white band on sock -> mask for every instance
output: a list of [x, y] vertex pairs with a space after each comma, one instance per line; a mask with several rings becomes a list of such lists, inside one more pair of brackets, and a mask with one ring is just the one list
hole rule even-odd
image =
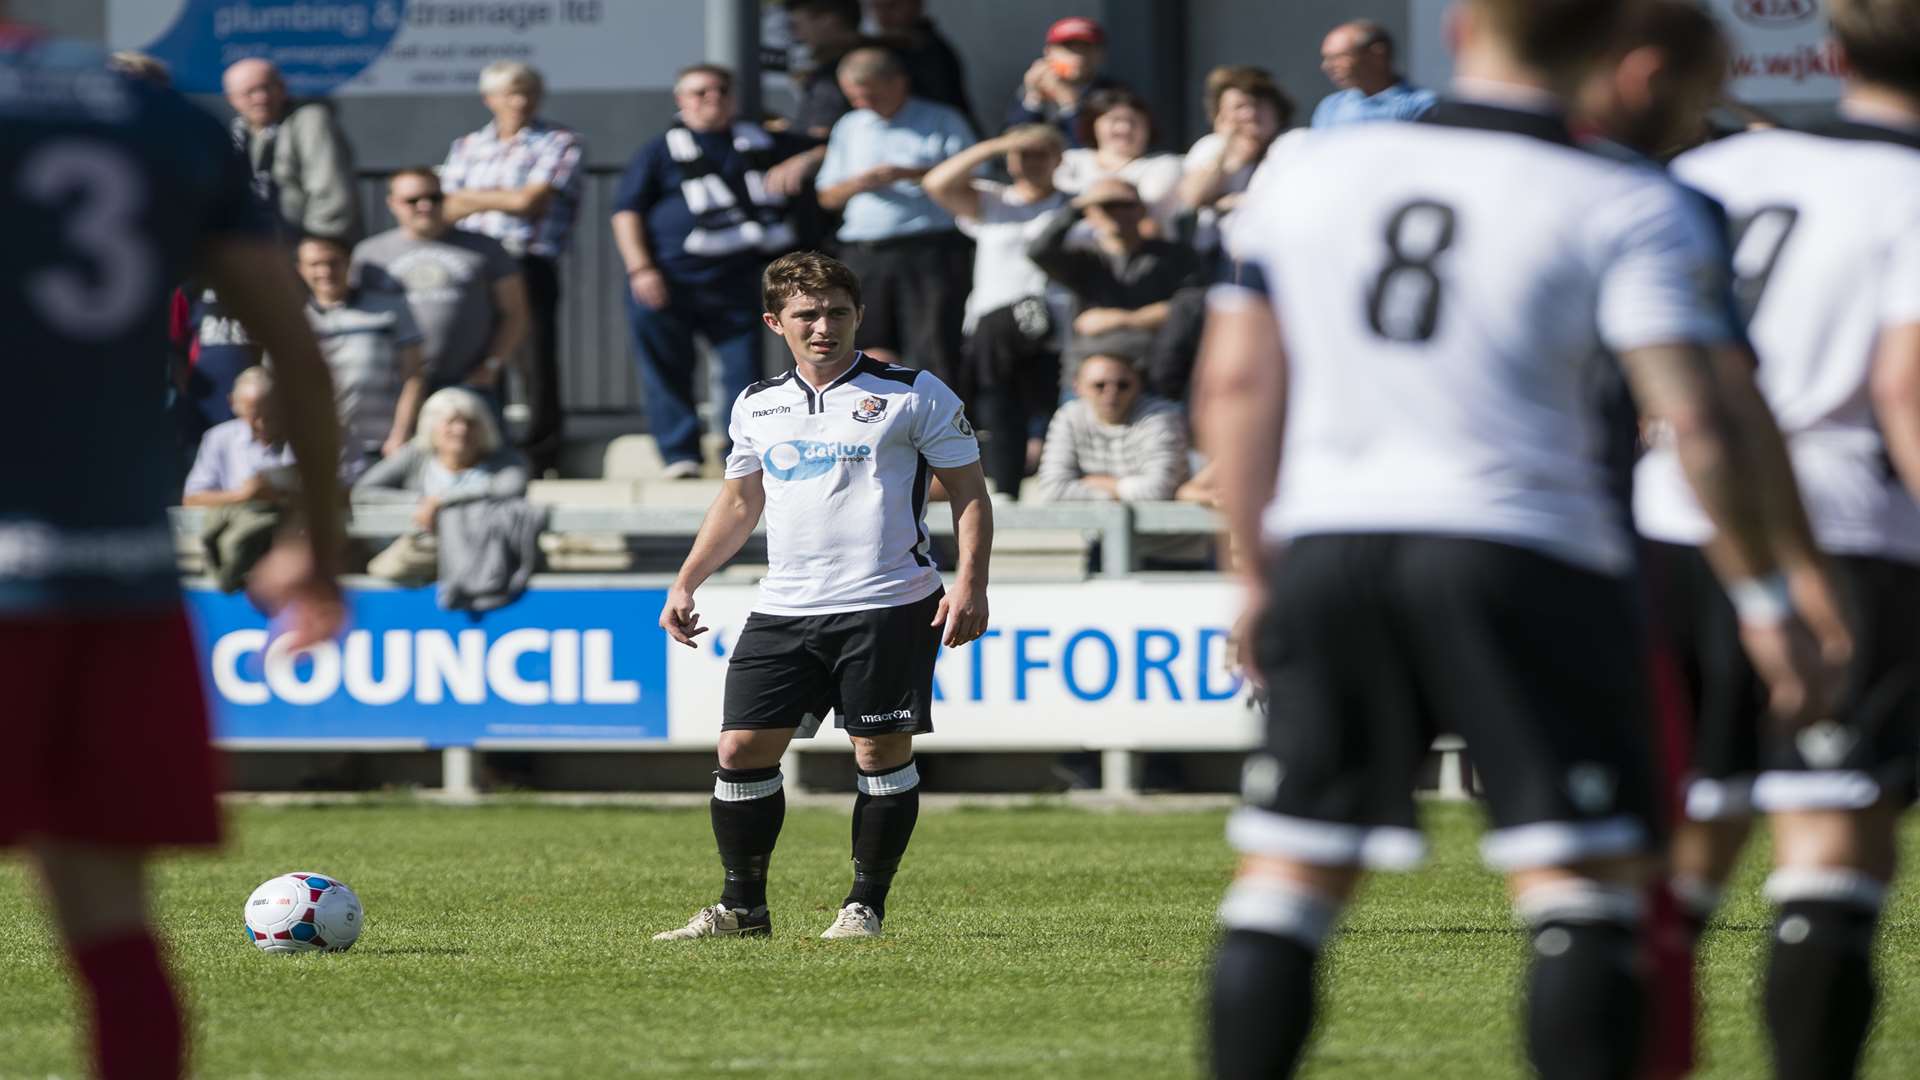
[[879, 796], [903, 794], [917, 787], [920, 781], [916, 760], [911, 760], [905, 765], [892, 771], [876, 775], [856, 773], [856, 787], [859, 792], [872, 796]]
[[1783, 867], [1772, 872], [1767, 879], [1763, 891], [1767, 899], [1777, 905], [1797, 901], [1826, 901], [1842, 903], [1876, 911], [1882, 907], [1887, 890], [1886, 884], [1858, 869], [1833, 867]]
[[716, 777], [714, 797], [724, 802], [739, 802], [750, 801], [767, 797], [781, 790], [783, 781], [781, 774], [777, 772], [769, 779], [744, 783], [735, 783]]
[[1635, 926], [1642, 917], [1643, 899], [1635, 889], [1587, 880], [1570, 880], [1535, 886], [1520, 894], [1514, 901], [1514, 912], [1527, 924], [1538, 927], [1552, 922], [1587, 923], [1603, 923], [1624, 926]]
[[1250, 877], [1236, 880], [1226, 892], [1219, 910], [1219, 920], [1228, 930], [1247, 930], [1290, 939], [1317, 951], [1321, 947], [1339, 917], [1339, 906], [1333, 901], [1294, 883], [1271, 877]]

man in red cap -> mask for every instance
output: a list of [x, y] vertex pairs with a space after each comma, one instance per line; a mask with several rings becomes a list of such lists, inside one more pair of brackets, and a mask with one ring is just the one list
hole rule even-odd
[[1044, 53], [1026, 71], [1019, 93], [1005, 116], [1006, 128], [1032, 123], [1049, 123], [1059, 126], [1071, 147], [1079, 146], [1075, 120], [1080, 103], [1089, 92], [1119, 84], [1101, 74], [1106, 58], [1106, 38], [1103, 28], [1092, 19], [1075, 16], [1054, 21], [1046, 35]]

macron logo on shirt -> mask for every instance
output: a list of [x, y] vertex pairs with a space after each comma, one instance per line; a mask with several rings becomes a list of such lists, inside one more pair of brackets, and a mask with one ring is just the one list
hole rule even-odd
[[781, 481], [797, 481], [815, 478], [831, 472], [841, 462], [872, 462], [874, 449], [871, 445], [805, 440], [793, 440], [771, 446], [763, 456], [762, 462], [766, 472]]

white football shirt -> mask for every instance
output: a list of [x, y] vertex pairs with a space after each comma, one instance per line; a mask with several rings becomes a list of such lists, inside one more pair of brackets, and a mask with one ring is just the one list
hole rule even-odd
[[729, 480], [763, 472], [769, 572], [762, 582], [755, 611], [778, 615], [816, 615], [904, 605], [924, 599], [941, 586], [930, 556], [924, 520], [933, 468], [963, 467], [980, 459], [978, 444], [957, 395], [933, 374], [879, 362], [859, 353], [850, 370], [817, 392], [792, 370], [747, 388], [734, 403], [730, 426], [731, 450], [724, 473]]
[[[1759, 383], [1786, 437], [1817, 541], [1829, 552], [1920, 560], [1920, 509], [1891, 469], [1869, 391], [1876, 338], [1884, 327], [1920, 323], [1920, 138], [1848, 122], [1821, 134], [1776, 130], [1737, 136], [1683, 155], [1673, 166], [1677, 177], [1722, 201], [1734, 226], [1736, 291], [1752, 313], [1750, 334], [1759, 359]], [[1709, 541], [1714, 530], [1688, 489], [1671, 445], [1656, 445], [1638, 466], [1635, 511], [1642, 533], [1665, 542], [1696, 545]]]
[[1270, 540], [1339, 532], [1414, 532], [1476, 537], [1529, 547], [1598, 572], [1621, 575], [1632, 566], [1632, 550], [1604, 465], [1605, 434], [1591, 391], [1595, 364], [1614, 362], [1604, 354], [1655, 345], [1716, 342], [1729, 335], [1713, 229], [1702, 209], [1659, 175], [1578, 150], [1555, 115], [1448, 101], [1420, 124], [1390, 123], [1320, 131], [1262, 169], [1228, 234], [1229, 250], [1256, 270], [1278, 316], [1289, 365], [1288, 407], [1278, 491], [1262, 522]]

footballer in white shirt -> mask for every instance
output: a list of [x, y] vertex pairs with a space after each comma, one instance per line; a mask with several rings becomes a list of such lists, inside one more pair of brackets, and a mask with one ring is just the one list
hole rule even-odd
[[1704, 146], [1675, 160], [1674, 174], [1722, 202], [1732, 221], [1737, 292], [1750, 318], [1759, 386], [1785, 434], [1814, 538], [1829, 557], [1852, 645], [1834, 709], [1803, 729], [1777, 729], [1758, 723], [1765, 698], [1732, 637], [1735, 609], [1707, 576], [1705, 551], [1718, 532], [1682, 481], [1678, 451], [1666, 440], [1657, 441], [1637, 470], [1634, 514], [1649, 544], [1649, 577], [1660, 585], [1658, 617], [1701, 714], [1684, 825], [1675, 851], [1676, 877], [1708, 911], [1730, 872], [1753, 811], [1772, 816], [1776, 864], [1765, 891], [1777, 907], [1764, 991], [1776, 1076], [1854, 1076], [1876, 997], [1870, 956], [1879, 913], [1894, 870], [1894, 831], [1900, 813], [1920, 794], [1920, 399], [1920, 1], [1834, 0], [1829, 9], [1836, 39], [1853, 72], [1838, 122], [1803, 131], [1756, 131]]
[[[1564, 100], [1604, 56], [1638, 4], [1607, 0], [1469, 0], [1456, 10], [1457, 94], [1422, 121], [1322, 133], [1261, 172], [1226, 239], [1245, 284], [1216, 292], [1196, 393], [1196, 428], [1217, 461], [1230, 526], [1248, 578], [1253, 661], [1273, 703], [1266, 751], [1248, 760], [1245, 806], [1228, 829], [1244, 860], [1220, 910], [1227, 932], [1212, 981], [1212, 1062], [1219, 1077], [1289, 1076], [1310, 1034], [1318, 951], [1366, 867], [1408, 867], [1423, 853], [1409, 790], [1434, 734], [1455, 731], [1475, 749], [1492, 825], [1482, 856], [1504, 874], [1533, 941], [1526, 1028], [1531, 1064], [1546, 1079], [1634, 1075], [1644, 1001], [1636, 960], [1641, 885], [1659, 840], [1633, 542], [1604, 463], [1605, 426], [1592, 391], [1595, 364], [1621, 364], [1644, 412], [1675, 427], [1692, 480], [1727, 538], [1719, 565], [1745, 587], [1774, 577], [1776, 544], [1748, 444], [1731, 439], [1707, 351], [1728, 336], [1722, 249], [1702, 208], [1656, 171], [1606, 160], [1573, 145]], [[1811, 709], [1817, 657], [1791, 608], [1756, 616], [1748, 638], [1793, 719]]]
[[[992, 516], [977, 440], [957, 396], [932, 373], [876, 361], [852, 345], [863, 313], [859, 280], [842, 262], [811, 251], [776, 259], [763, 276], [766, 326], [783, 337], [795, 360], [795, 368], [747, 388], [733, 404], [725, 481], [670, 592], [659, 622], [675, 641], [692, 647], [703, 632], [693, 597], [699, 585], [737, 553], [764, 514], [770, 568], [729, 661], [711, 816], [725, 876], [720, 900], [654, 940], [769, 935], [766, 871], [785, 814], [780, 759], [797, 732], [808, 736], [830, 709], [852, 740], [858, 772], [853, 824], [854, 882], [825, 939], [879, 937], [889, 889], [918, 817], [919, 784], [912, 737], [931, 731], [932, 677], [938, 648], [965, 645], [985, 631]], [[936, 478], [951, 500], [959, 551], [952, 591], [946, 591], [932, 559], [923, 517]]]

